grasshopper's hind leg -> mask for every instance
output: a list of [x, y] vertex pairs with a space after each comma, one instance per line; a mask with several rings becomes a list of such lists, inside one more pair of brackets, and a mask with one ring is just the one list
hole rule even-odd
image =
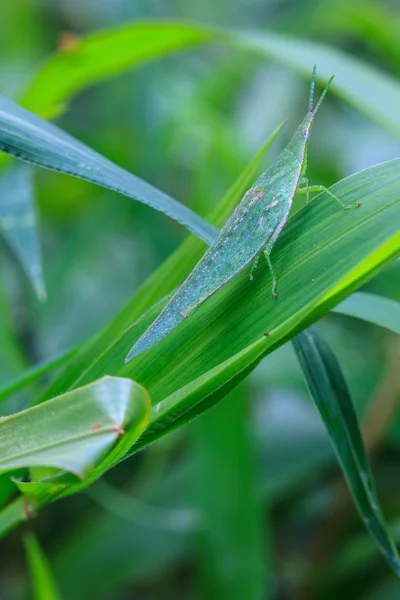
[[[309, 192], [325, 192], [331, 197], [340, 205], [342, 209], [347, 210], [357, 207], [361, 206], [361, 202], [357, 202], [353, 205], [348, 205], [344, 203], [334, 194], [328, 189], [324, 186], [320, 185], [316, 185], [310, 186], [306, 185], [306, 186], [297, 188], [295, 193], [305, 193], [306, 195], [307, 203], [309, 200]], [[301, 179], [299, 183], [303, 183]]]
[[275, 298], [278, 296], [276, 289], [277, 285], [277, 282], [275, 273], [270, 257], [270, 247], [266, 246], [263, 251], [270, 270], [271, 271], [272, 279], [272, 297]]

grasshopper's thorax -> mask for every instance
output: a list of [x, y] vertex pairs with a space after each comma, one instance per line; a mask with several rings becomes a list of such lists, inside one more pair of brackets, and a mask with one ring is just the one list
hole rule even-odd
[[301, 165], [303, 162], [305, 153], [313, 122], [315, 117], [315, 113], [308, 111], [303, 120], [297, 128], [290, 141], [287, 148], [290, 152], [297, 160]]

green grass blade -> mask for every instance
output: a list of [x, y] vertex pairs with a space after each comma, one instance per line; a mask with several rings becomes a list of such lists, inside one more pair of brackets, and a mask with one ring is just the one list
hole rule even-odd
[[0, 229], [24, 268], [34, 288], [39, 299], [44, 300], [46, 297], [46, 293], [42, 269], [42, 264], [38, 240], [38, 235], [31, 173], [31, 169], [25, 165], [15, 164], [0, 177]]
[[2, 402], [18, 391], [26, 387], [52, 371], [66, 363], [75, 356], [76, 356], [81, 349], [81, 347], [79, 346], [61, 355], [27, 369], [20, 375], [4, 385], [0, 387], [0, 403]]
[[24, 542], [27, 559], [30, 575], [32, 594], [33, 600], [61, 600], [61, 596], [54, 578], [48, 561], [35, 536], [31, 533], [24, 536]]
[[373, 478], [359, 428], [357, 418], [348, 388], [336, 358], [326, 343], [319, 335], [315, 328], [310, 328], [294, 338], [293, 343], [299, 360], [304, 372], [311, 395], [326, 427], [359, 512], [364, 523], [372, 535], [384, 556], [396, 574], [400, 576], [400, 560], [394, 543], [390, 535], [377, 499]]
[[392, 331], [400, 335], [400, 303], [385, 297], [365, 292], [358, 292], [353, 294], [332, 310], [337, 313], [361, 319]]
[[[262, 548], [265, 535], [265, 527], [256, 493], [254, 460], [248, 428], [248, 412], [245, 394], [242, 386], [237, 388], [216, 407], [194, 422], [190, 430], [196, 455], [194, 478], [194, 499], [202, 518], [203, 526], [197, 537], [199, 576], [199, 585], [204, 598], [228, 598], [232, 600], [256, 600], [269, 597], [264, 594], [268, 577]], [[233, 565], [228, 570], [227, 565]]]
[[173, 218], [207, 242], [211, 242], [216, 232], [215, 228], [187, 207], [151, 185], [118, 166], [55, 126], [8, 100], [0, 97], [0, 150], [27, 162], [39, 166], [69, 174], [113, 190], [140, 201]]

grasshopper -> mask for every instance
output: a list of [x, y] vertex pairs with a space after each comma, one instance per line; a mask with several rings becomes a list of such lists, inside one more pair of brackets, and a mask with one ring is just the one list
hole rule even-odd
[[[272, 275], [272, 297], [277, 297], [277, 283], [274, 269], [270, 257], [273, 246], [288, 218], [295, 193], [306, 193], [308, 202], [310, 193], [324, 191], [330, 196], [344, 209], [351, 209], [354, 205], [346, 205], [328, 189], [321, 185], [309, 186], [306, 176], [307, 166], [307, 147], [312, 126], [317, 112], [329, 88], [334, 76], [330, 78], [314, 108], [316, 69], [314, 65], [311, 82], [308, 111], [286, 147], [276, 160], [253, 184], [222, 228], [217, 237], [158, 317], [133, 346], [126, 358], [126, 362], [151, 347], [171, 332], [198, 306], [251, 262], [250, 280], [262, 252], [265, 257]], [[358, 201], [354, 206], [361, 206]]]

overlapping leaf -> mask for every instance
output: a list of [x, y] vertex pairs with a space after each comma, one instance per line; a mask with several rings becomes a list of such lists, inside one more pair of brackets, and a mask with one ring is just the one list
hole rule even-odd
[[353, 294], [344, 301], [333, 309], [337, 313], [350, 316], [370, 322], [390, 330], [400, 335], [400, 304], [394, 300], [373, 294], [364, 292], [358, 292]]
[[31, 170], [28, 166], [21, 164], [13, 164], [6, 172], [0, 175], [0, 230], [7, 240], [25, 269], [39, 298], [43, 300], [46, 296], [38, 239], [37, 224]]
[[187, 207], [139, 178], [118, 166], [55, 126], [7, 99], [0, 97], [0, 150], [32, 164], [69, 174], [116, 191], [147, 204], [173, 218], [209, 243], [215, 235], [215, 229]]

